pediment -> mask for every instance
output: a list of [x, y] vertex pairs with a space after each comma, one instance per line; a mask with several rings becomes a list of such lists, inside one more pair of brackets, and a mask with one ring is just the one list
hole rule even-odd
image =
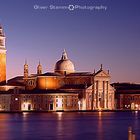
[[110, 76], [106, 71], [102, 70], [100, 71], [98, 71], [95, 75], [95, 77], [110, 77]]

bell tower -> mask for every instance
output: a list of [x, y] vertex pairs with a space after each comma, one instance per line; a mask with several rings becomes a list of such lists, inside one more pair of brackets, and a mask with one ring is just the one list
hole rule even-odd
[[0, 24], [0, 85], [6, 84], [6, 55], [5, 40], [5, 36], [3, 32], [3, 30]]

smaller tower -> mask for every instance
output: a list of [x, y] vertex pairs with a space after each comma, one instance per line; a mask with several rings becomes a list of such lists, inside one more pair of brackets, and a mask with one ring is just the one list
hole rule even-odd
[[24, 78], [28, 78], [29, 71], [28, 68], [27, 60], [25, 60], [24, 69]]
[[42, 74], [42, 66], [39, 60], [39, 63], [37, 67], [37, 73], [38, 75]]

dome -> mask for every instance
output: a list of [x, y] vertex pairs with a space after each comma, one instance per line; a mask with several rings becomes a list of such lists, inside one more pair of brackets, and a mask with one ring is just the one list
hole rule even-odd
[[68, 59], [66, 51], [64, 49], [64, 52], [62, 54], [61, 60], [58, 61], [55, 66], [55, 72], [63, 74], [67, 73], [65, 74], [67, 74], [75, 72], [74, 68], [74, 64]]

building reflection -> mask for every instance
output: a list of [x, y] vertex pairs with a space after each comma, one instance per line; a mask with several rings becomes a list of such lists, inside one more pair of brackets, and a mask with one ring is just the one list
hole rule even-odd
[[63, 120], [62, 122], [63, 118], [63, 112], [57, 112], [56, 115], [57, 113], [57, 118], [58, 122], [57, 120], [57, 127], [56, 134], [59, 138], [63, 138], [61, 137], [63, 136], [65, 131], [64, 132]]
[[57, 112], [57, 120], [62, 120], [62, 118], [63, 112]]
[[102, 119], [103, 115], [102, 111], [99, 111], [98, 114], [98, 131], [99, 135], [98, 133], [99, 139], [99, 140], [103, 140], [102, 130], [103, 132]]
[[27, 120], [27, 115], [30, 113], [26, 112], [24, 112], [22, 113], [23, 117], [23, 120]]

